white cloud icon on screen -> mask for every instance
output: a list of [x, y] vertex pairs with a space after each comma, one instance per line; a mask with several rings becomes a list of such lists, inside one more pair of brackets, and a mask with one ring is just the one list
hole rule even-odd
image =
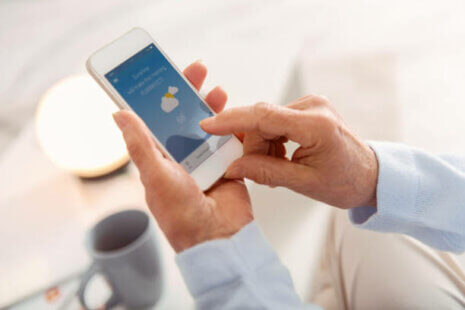
[[175, 109], [179, 104], [178, 98], [177, 100], [174, 95], [178, 92], [178, 88], [173, 86], [169, 86], [168, 88], [168, 92], [161, 98], [161, 108], [164, 112], [169, 113]]

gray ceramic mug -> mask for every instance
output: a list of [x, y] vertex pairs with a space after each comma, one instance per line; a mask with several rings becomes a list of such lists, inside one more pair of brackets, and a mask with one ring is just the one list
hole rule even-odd
[[89, 309], [85, 300], [85, 289], [90, 279], [97, 273], [103, 274], [112, 290], [112, 295], [106, 303], [104, 308], [108, 309], [119, 304], [130, 309], [148, 308], [154, 305], [158, 300], [162, 291], [162, 275], [155, 230], [149, 216], [144, 212], [137, 210], [127, 210], [110, 215], [99, 222], [89, 231], [86, 240], [87, 249], [93, 261], [92, 265], [83, 276], [78, 293], [80, 303], [85, 309]]

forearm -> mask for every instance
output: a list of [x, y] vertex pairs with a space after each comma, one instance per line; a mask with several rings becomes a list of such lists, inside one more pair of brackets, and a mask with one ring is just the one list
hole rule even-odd
[[288, 271], [281, 263], [275, 252], [267, 242], [255, 222], [251, 222], [229, 239], [214, 240], [200, 244], [179, 254], [176, 259], [181, 272], [190, 291], [195, 300], [197, 308], [202, 309], [296, 309], [313, 308], [308, 305], [304, 305], [296, 293]]
[[423, 151], [398, 144], [373, 142], [369, 143], [377, 155], [379, 166], [379, 173], [377, 189], [377, 208], [367, 207], [361, 207], [350, 210], [349, 214], [353, 223], [363, 228], [386, 232], [393, 232], [407, 234], [435, 248], [448, 251], [461, 252], [465, 250], [465, 174], [464, 170], [465, 160], [456, 158], [452, 159], [438, 156], [434, 156]]

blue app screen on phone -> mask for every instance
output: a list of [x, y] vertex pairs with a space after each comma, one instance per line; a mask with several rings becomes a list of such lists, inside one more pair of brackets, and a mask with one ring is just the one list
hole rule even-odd
[[154, 44], [150, 44], [105, 75], [105, 77], [112, 85], [126, 102], [145, 123], [176, 161], [182, 164], [187, 171], [191, 172], [226, 142], [232, 136], [212, 136], [204, 132], [199, 125], [199, 121], [213, 115], [194, 91], [185, 81], [176, 70]]

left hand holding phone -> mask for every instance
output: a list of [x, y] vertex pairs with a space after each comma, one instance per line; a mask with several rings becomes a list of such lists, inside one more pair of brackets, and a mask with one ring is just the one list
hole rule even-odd
[[[114, 114], [114, 118], [124, 137], [130, 155], [139, 171], [141, 180], [144, 186], [148, 206], [171, 245], [176, 252], [180, 252], [199, 243], [210, 240], [230, 237], [247, 224], [253, 220], [250, 198], [243, 180], [229, 180], [221, 179], [206, 192], [202, 192], [194, 180], [184, 169], [181, 165], [164, 157], [154, 142], [148, 129], [141, 119], [131, 111], [119, 111]], [[183, 73], [190, 82], [199, 90], [202, 85], [207, 73], [206, 67], [201, 62], [195, 62], [186, 68]], [[212, 109], [217, 113], [222, 111], [227, 101], [227, 95], [221, 87], [217, 87], [208, 93], [205, 99]]]

